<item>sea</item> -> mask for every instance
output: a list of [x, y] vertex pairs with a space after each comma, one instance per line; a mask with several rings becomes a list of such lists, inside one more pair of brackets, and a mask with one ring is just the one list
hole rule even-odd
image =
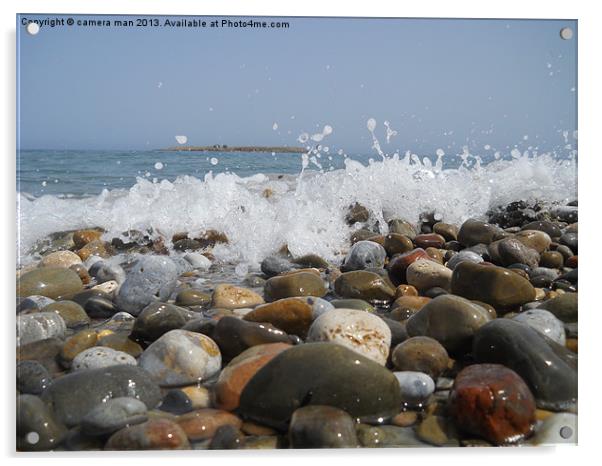
[[17, 251], [20, 264], [35, 260], [34, 248], [37, 242], [56, 232], [91, 227], [102, 227], [108, 240], [130, 230], [148, 231], [167, 238], [178, 232], [198, 233], [210, 228], [221, 231], [229, 237], [229, 244], [217, 246], [213, 253], [217, 258], [253, 268], [266, 256], [285, 244], [294, 255], [316, 253], [329, 260], [336, 260], [347, 245], [351, 228], [345, 222], [345, 213], [350, 205], [358, 201], [373, 212], [375, 222], [384, 230], [388, 219], [396, 217], [416, 222], [422, 212], [436, 213], [443, 221], [459, 224], [468, 218], [483, 218], [490, 208], [517, 200], [564, 203], [577, 199], [577, 151], [569, 145], [566, 150], [541, 153], [532, 150], [501, 152], [486, 150], [475, 153], [446, 154], [442, 149], [433, 154], [383, 153], [376, 140], [374, 150], [365, 154], [349, 154], [319, 146], [304, 153], [263, 153], [160, 151], [20, 150], [17, 155], [17, 214], [18, 228]]

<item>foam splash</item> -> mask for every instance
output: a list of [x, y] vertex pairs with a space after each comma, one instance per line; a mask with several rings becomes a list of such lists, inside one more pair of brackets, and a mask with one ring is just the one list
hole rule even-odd
[[[438, 151], [435, 163], [408, 152], [403, 158], [396, 155], [364, 165], [347, 157], [345, 169], [319, 173], [306, 170], [304, 176], [276, 178], [258, 174], [244, 179], [232, 173], [208, 174], [202, 179], [184, 175], [173, 182], [141, 178], [128, 190], [105, 190], [98, 196], [83, 199], [63, 198], [47, 195], [35, 199], [23, 194], [18, 194], [19, 230], [18, 250], [21, 264], [33, 260], [28, 254], [36, 242], [54, 232], [90, 227], [101, 227], [108, 231], [103, 237], [108, 240], [132, 229], [145, 231], [150, 230], [169, 239], [174, 233], [186, 231], [194, 235], [208, 229], [216, 229], [226, 234], [231, 242], [215, 247], [214, 254], [217, 259], [255, 266], [265, 257], [286, 244], [293, 255], [315, 253], [336, 262], [348, 245], [350, 230], [344, 219], [348, 206], [358, 201], [374, 213], [384, 234], [388, 219], [395, 217], [417, 222], [421, 212], [432, 211], [447, 222], [458, 224], [471, 217], [483, 217], [489, 208], [519, 200], [565, 202], [575, 199], [577, 194], [577, 165], [575, 157], [559, 160], [553, 155], [514, 152], [508, 159], [501, 158], [485, 165], [466, 150], [462, 156], [465, 163], [457, 169], [443, 169], [443, 151]], [[304, 165], [308, 163], [310, 155], [303, 154]], [[265, 197], [266, 189], [272, 194]]]

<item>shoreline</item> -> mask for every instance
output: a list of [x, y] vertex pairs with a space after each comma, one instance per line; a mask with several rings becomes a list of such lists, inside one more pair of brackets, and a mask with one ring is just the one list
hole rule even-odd
[[160, 152], [240, 152], [276, 153], [305, 153], [307, 149], [300, 147], [278, 146], [217, 146], [173, 146], [163, 149], [156, 150]]

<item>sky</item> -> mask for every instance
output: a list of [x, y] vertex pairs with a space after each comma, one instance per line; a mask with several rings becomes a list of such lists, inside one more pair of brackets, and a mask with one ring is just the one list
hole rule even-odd
[[[288, 21], [287, 29], [222, 28], [42, 26], [38, 35], [29, 35], [21, 22], [25, 19], [63, 18], [64, 22], [69, 16], [23, 15], [17, 19], [18, 148], [25, 149], [156, 149], [176, 145], [175, 135], [186, 135], [191, 145], [300, 145], [299, 135], [319, 133], [328, 124], [334, 131], [321, 143], [353, 153], [370, 152], [373, 143], [366, 122], [371, 117], [377, 121], [375, 133], [386, 151], [460, 151], [464, 145], [474, 148], [490, 145], [500, 149], [536, 147], [543, 152], [563, 145], [562, 131], [576, 131], [576, 98], [577, 22], [569, 20], [502, 20], [334, 18], [269, 18], [265, 21]], [[559, 35], [563, 26], [573, 29], [573, 39], [564, 41]], [[136, 17], [70, 16], [77, 19], [132, 19]], [[396, 133], [386, 145], [385, 120]], [[177, 20], [184, 17], [156, 17], [162, 25], [165, 19]], [[207, 22], [224, 18], [196, 17]]]

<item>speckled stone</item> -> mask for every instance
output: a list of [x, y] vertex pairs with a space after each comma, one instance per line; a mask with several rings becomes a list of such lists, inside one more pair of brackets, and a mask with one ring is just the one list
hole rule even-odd
[[26, 297], [33, 295], [40, 295], [55, 299], [81, 290], [83, 285], [80, 278], [74, 271], [67, 268], [50, 266], [36, 269], [21, 275], [17, 282], [17, 296]]
[[342, 272], [357, 270], [363, 270], [367, 268], [383, 268], [387, 254], [384, 247], [372, 241], [360, 241], [352, 245], [341, 266]]
[[335, 309], [317, 318], [310, 327], [307, 338], [307, 342], [331, 342], [343, 345], [372, 360], [384, 366], [387, 360], [391, 343], [391, 331], [384, 321], [376, 315], [362, 311], [351, 309]]
[[393, 372], [400, 385], [402, 401], [405, 407], [416, 407], [423, 406], [427, 401], [429, 397], [435, 390], [435, 384], [432, 378], [425, 373], [412, 371]]
[[58, 267], [69, 268], [73, 265], [77, 265], [82, 263], [81, 259], [78, 255], [71, 251], [55, 251], [57, 252], [52, 252], [43, 256], [39, 264], [39, 267]]
[[116, 351], [108, 347], [96, 346], [87, 349], [79, 353], [73, 360], [71, 366], [71, 371], [79, 371], [91, 369], [96, 369], [118, 365], [136, 365], [137, 363], [135, 358], [128, 354], [120, 351]]
[[171, 330], [154, 342], [143, 352], [138, 361], [140, 367], [146, 370], [157, 383], [164, 386], [191, 384], [204, 380], [219, 371], [221, 367], [221, 355], [218, 347], [213, 340], [204, 335], [184, 330]]
[[34, 314], [22, 315], [17, 316], [17, 345], [19, 346], [45, 339], [52, 338], [64, 338], [66, 329], [65, 323], [61, 316], [53, 312], [42, 312]]
[[118, 308], [133, 315], [138, 315], [146, 306], [155, 301], [166, 301], [174, 290], [178, 274], [176, 265], [172, 260], [164, 256], [145, 256], [136, 263], [128, 273], [125, 280], [121, 286], [115, 301]]
[[97, 436], [110, 434], [129, 425], [134, 425], [147, 421], [147, 406], [141, 401], [135, 398], [127, 397], [118, 397], [99, 404], [85, 415], [82, 420], [81, 425], [82, 432], [88, 435]]
[[251, 290], [233, 285], [223, 284], [219, 284], [215, 289], [212, 296], [212, 301], [211, 305], [215, 308], [234, 309], [253, 307], [264, 303], [263, 297]]

